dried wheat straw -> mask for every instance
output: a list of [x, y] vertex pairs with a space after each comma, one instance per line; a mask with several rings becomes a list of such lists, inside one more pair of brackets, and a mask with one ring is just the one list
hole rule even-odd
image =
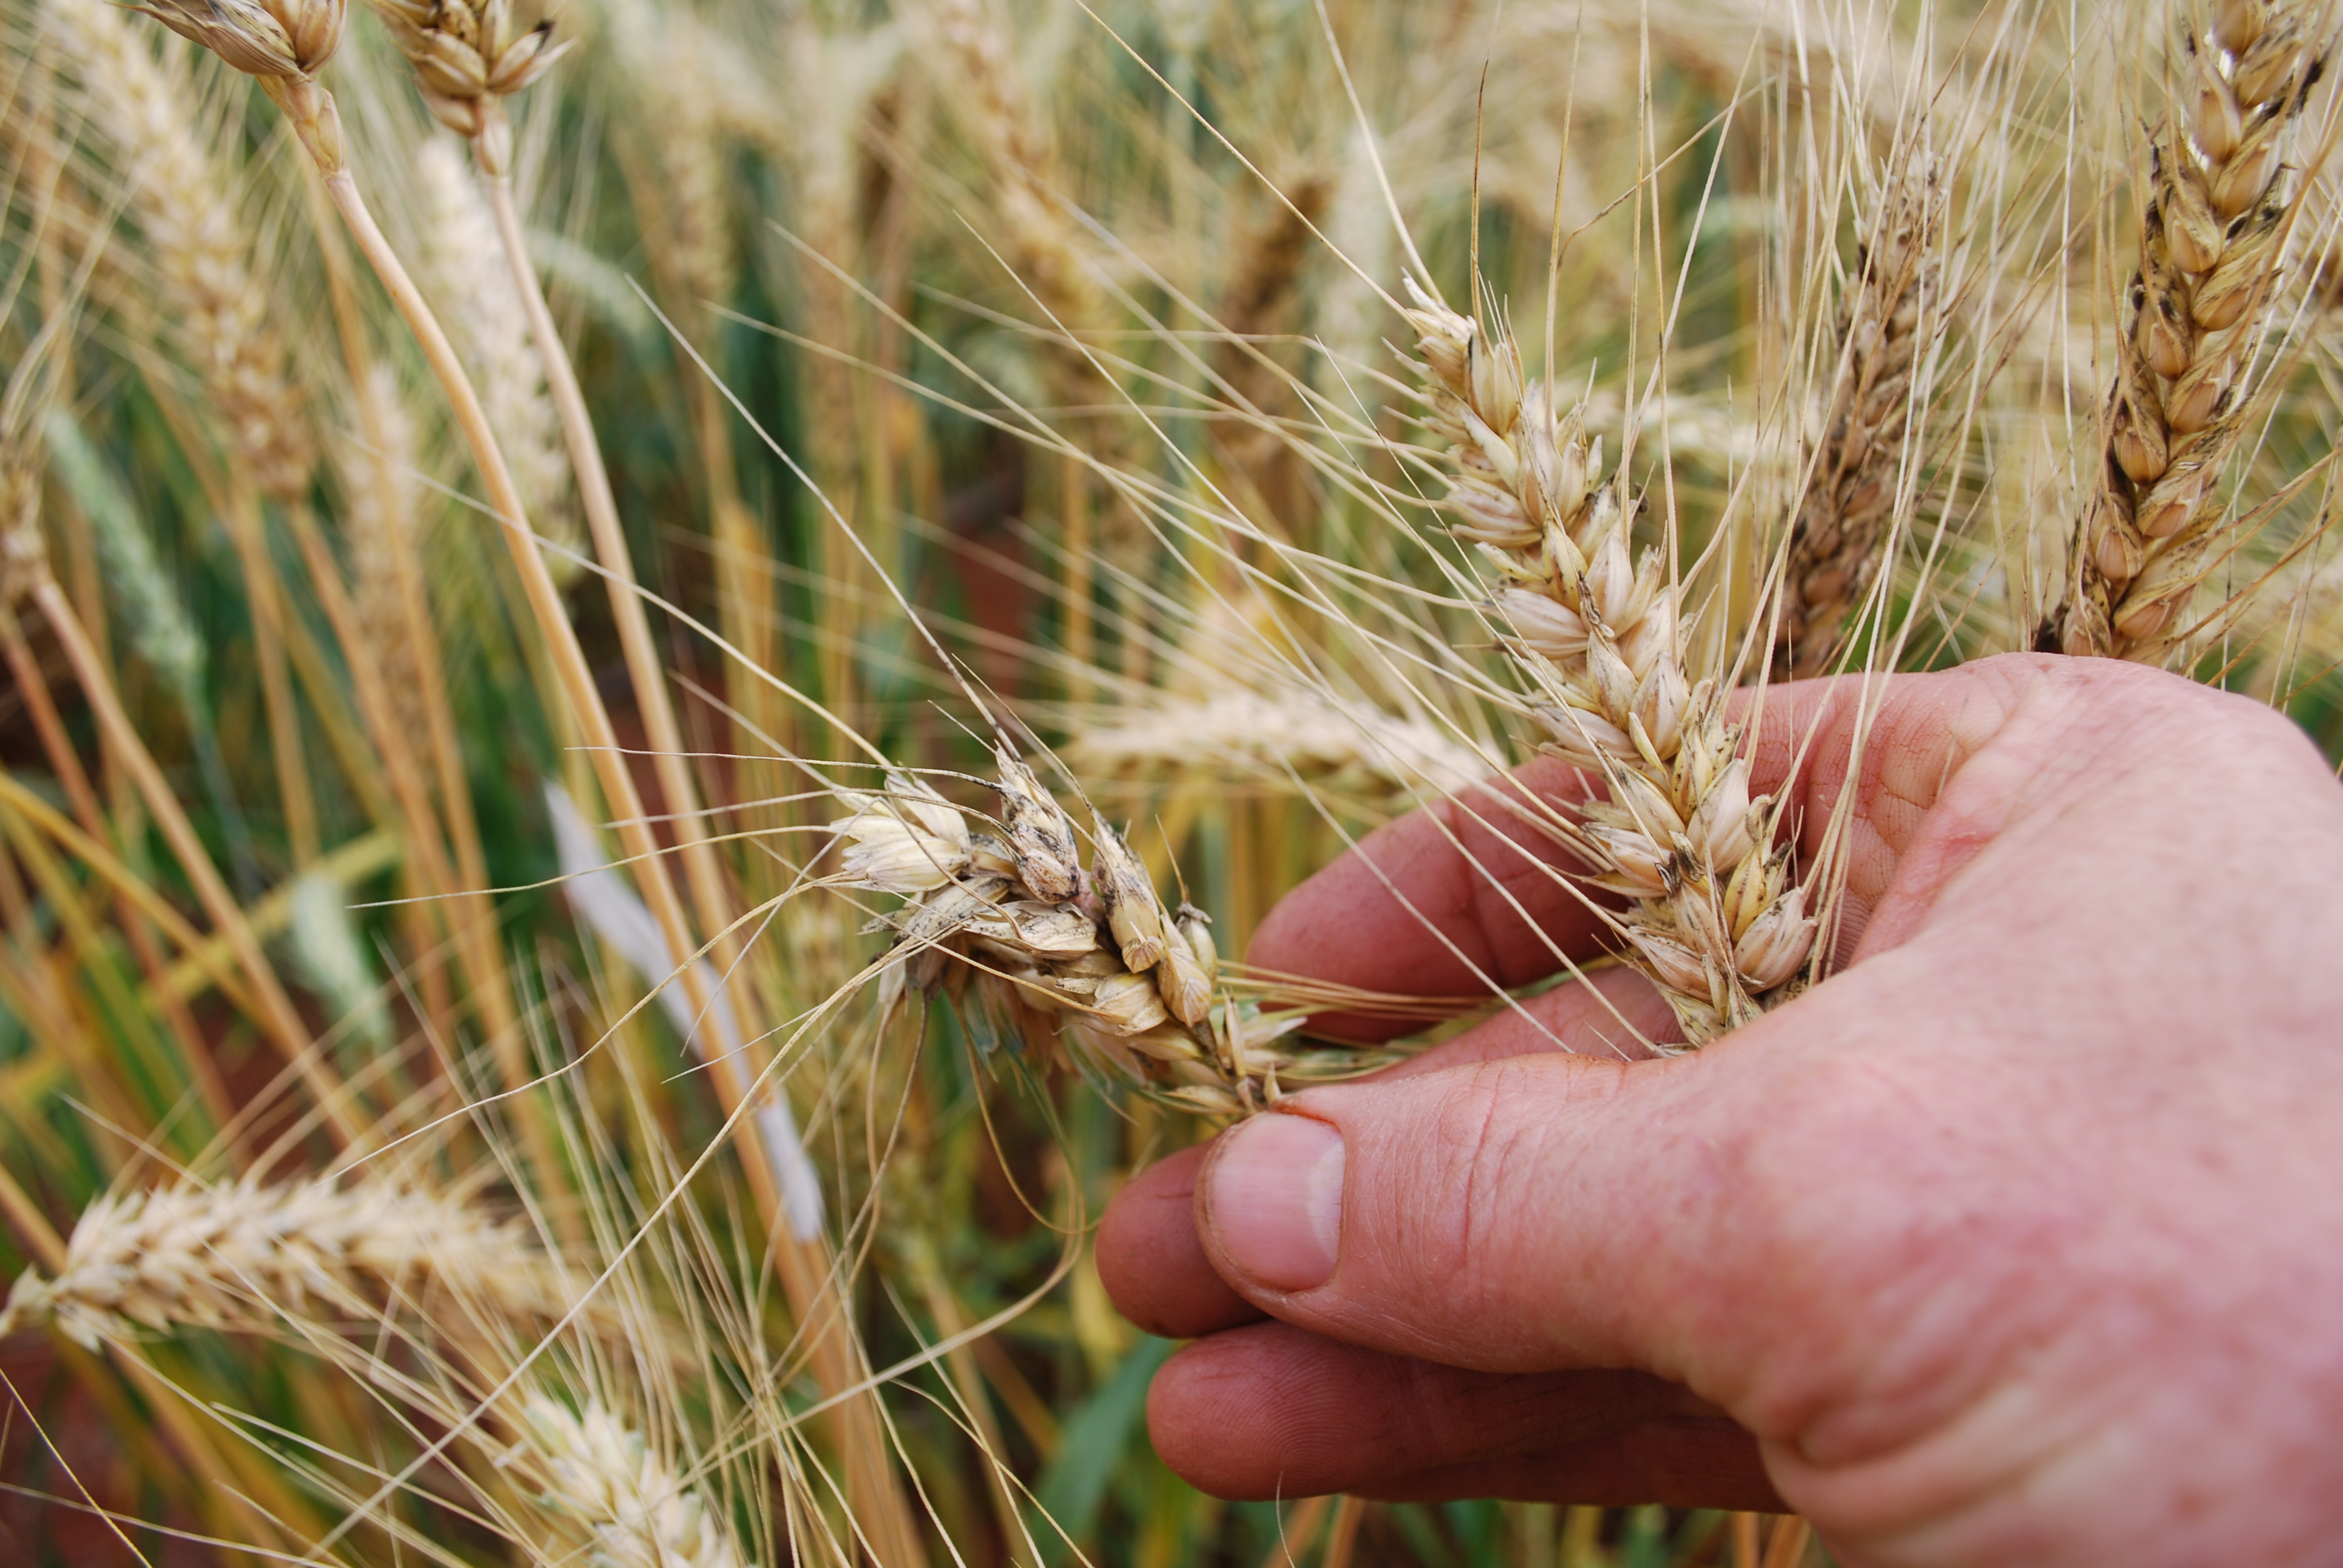
[[2322, 6], [2258, 0], [2221, 0], [2210, 28], [2187, 31], [2176, 61], [2178, 111], [2150, 136], [2139, 266], [2127, 288], [2117, 376], [2107, 407], [2104, 458], [2073, 538], [2064, 602], [2039, 640], [2069, 653], [2159, 661], [2172, 650], [2185, 608], [2209, 569], [2227, 524], [2216, 481], [2244, 431], [2248, 389], [2241, 383], [2274, 305], [2281, 252], [2300, 187], [2287, 168], [2293, 136], [2325, 62]]
[[1890, 175], [1872, 234], [1857, 256], [1857, 276], [1843, 300], [1838, 334], [1840, 366], [1821, 451], [1792, 534], [1784, 571], [1775, 655], [1775, 669], [1784, 676], [1812, 677], [1830, 668], [1843, 643], [1847, 618], [1862, 601], [1876, 575], [1899, 487], [1907, 438], [1919, 407], [1913, 392], [1922, 354], [1942, 326], [1936, 249], [1946, 208], [1936, 163], [1925, 153], [1913, 152]]
[[1614, 922], [1630, 960], [1666, 994], [1693, 1048], [1751, 1018], [1800, 986], [1815, 930], [1787, 847], [1772, 848], [1775, 812], [1767, 798], [1752, 799], [1739, 736], [1712, 680], [1691, 681], [1685, 669], [1679, 588], [1657, 548], [1634, 555], [1630, 534], [1639, 498], [1630, 493], [1624, 467], [1599, 487], [1600, 440], [1589, 444], [1577, 413], [1557, 417], [1544, 386], [1527, 382], [1515, 341], [1437, 303], [1409, 280], [1430, 412], [1425, 427], [1445, 441], [1451, 488], [1442, 505], [1454, 535], [1478, 549], [1501, 579], [1490, 613], [1512, 629], [1503, 645], [1532, 684], [1534, 709], [1552, 737], [1547, 749], [1605, 782], [1610, 799], [1583, 805], [1574, 839], [1596, 886], [1634, 900]]
[[1222, 982], [1208, 916], [1186, 904], [1167, 908], [1134, 852], [1113, 828], [1094, 816], [1089, 834], [1094, 858], [1084, 869], [1074, 824], [1035, 776], [1005, 745], [996, 750], [997, 832], [971, 830], [964, 815], [926, 787], [897, 777], [884, 792], [840, 792], [853, 813], [830, 825], [844, 850], [845, 880], [906, 899], [878, 923], [896, 935], [899, 956], [887, 970], [887, 994], [974, 991], [976, 1026], [994, 1038], [1037, 1044], [1070, 1040], [1085, 1063], [1108, 1069], [1164, 1100], [1212, 1114], [1244, 1114], [1278, 1100], [1286, 1086], [1353, 1075], [1396, 1061], [1404, 1052], [1304, 1049], [1286, 1040], [1302, 1015], [1265, 1016], [1258, 1004], [1233, 997]]
[[45, 1320], [85, 1346], [131, 1336], [138, 1327], [159, 1331], [183, 1325], [241, 1331], [266, 1329], [280, 1315], [317, 1306], [348, 1315], [371, 1316], [392, 1296], [413, 1298], [434, 1287], [480, 1302], [505, 1316], [557, 1317], [566, 1305], [552, 1271], [518, 1222], [494, 1220], [477, 1206], [405, 1180], [367, 1177], [345, 1182], [326, 1178], [275, 1186], [246, 1181], [216, 1188], [183, 1183], [150, 1191], [102, 1197], [85, 1212], [69, 1240], [64, 1265], [53, 1280], [28, 1270], [13, 1287], [0, 1326]]
[[520, 1412], [520, 1427], [548, 1484], [542, 1501], [548, 1511], [584, 1528], [588, 1537], [584, 1561], [597, 1568], [740, 1568], [745, 1562], [717, 1510], [711, 1510], [639, 1432], [599, 1402], [587, 1401], [578, 1411], [541, 1392], [529, 1393]]

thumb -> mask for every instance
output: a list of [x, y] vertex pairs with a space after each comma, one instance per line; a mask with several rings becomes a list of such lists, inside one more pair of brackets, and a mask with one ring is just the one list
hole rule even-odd
[[1778, 1068], [1766, 1060], [1771, 1052], [1721, 1046], [1698, 1058], [1624, 1063], [1544, 1052], [1388, 1081], [1311, 1091], [1222, 1135], [1197, 1185], [1197, 1226], [1209, 1260], [1241, 1293], [1287, 1322], [1364, 1346], [1472, 1370], [1517, 1372], [1590, 1366], [1644, 1369], [1728, 1405], [1757, 1353], [1734, 1320], [1763, 1291], [1767, 1241], [1745, 1218], [1766, 1211], [1751, 1181], [1752, 1143]]

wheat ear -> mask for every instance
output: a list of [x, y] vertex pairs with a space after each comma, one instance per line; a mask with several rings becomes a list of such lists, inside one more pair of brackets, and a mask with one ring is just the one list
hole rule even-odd
[[578, 1411], [544, 1392], [533, 1391], [522, 1403], [518, 1424], [547, 1483], [542, 1503], [550, 1513], [582, 1528], [588, 1535], [586, 1561], [595, 1568], [742, 1568], [746, 1562], [719, 1517], [638, 1431], [603, 1403], [588, 1400]]
[[1557, 417], [1544, 386], [1526, 383], [1517, 343], [1434, 301], [1411, 278], [1408, 319], [1418, 334], [1432, 435], [1444, 441], [1450, 487], [1443, 507], [1456, 537], [1478, 548], [1501, 579], [1490, 612], [1512, 629], [1503, 645], [1534, 689], [1533, 709], [1551, 736], [1547, 749], [1605, 783], [1609, 799], [1584, 803], [1569, 832], [1596, 886], [1633, 900], [1614, 923], [1630, 960], [1668, 997], [1689, 1046], [1698, 1047], [1795, 990], [1811, 953], [1815, 926], [1787, 846], [1772, 847], [1775, 814], [1767, 798], [1752, 799], [1741, 739], [1712, 680], [1691, 681], [1685, 669], [1679, 587], [1657, 548], [1634, 556], [1629, 537], [1638, 504], [1623, 468], [1599, 487], [1600, 439], [1590, 445], [1577, 414]]
[[1831, 668], [1844, 643], [1847, 619], [1866, 595], [1878, 570], [1898, 490], [1906, 444], [1921, 406], [1915, 398], [1916, 373], [1942, 321], [1937, 247], [1946, 206], [1936, 165], [1924, 151], [1912, 150], [1892, 169], [1871, 234], [1858, 254], [1856, 276], [1843, 298], [1838, 329], [1838, 371], [1822, 446], [1789, 541], [1783, 573], [1775, 665], [1777, 674], [1802, 678]]
[[394, 1297], [412, 1297], [433, 1286], [476, 1299], [506, 1317], [558, 1318], [568, 1304], [553, 1270], [517, 1221], [497, 1221], [474, 1205], [406, 1181], [373, 1178], [265, 1185], [247, 1181], [211, 1188], [190, 1183], [99, 1199], [81, 1216], [54, 1279], [28, 1271], [11, 1290], [0, 1327], [45, 1320], [87, 1348], [146, 1330], [192, 1326], [240, 1331], [266, 1329], [281, 1313], [304, 1312], [312, 1302], [344, 1314], [372, 1313]]
[[1107, 1069], [1164, 1101], [1215, 1115], [1247, 1114], [1278, 1100], [1287, 1085], [1353, 1076], [1403, 1059], [1406, 1050], [1332, 1050], [1301, 1047], [1286, 1037], [1303, 1021], [1300, 1012], [1272, 1019], [1226, 989], [1206, 914], [1188, 905], [1168, 907], [1121, 834], [1095, 815], [1090, 832], [1094, 859], [1085, 869], [1074, 823], [1031, 771], [1004, 745], [996, 749], [997, 832], [971, 830], [966, 816], [927, 788], [898, 776], [884, 792], [840, 792], [853, 812], [830, 825], [840, 846], [843, 880], [907, 900], [880, 920], [898, 939], [883, 987], [889, 998], [974, 986], [987, 1027], [1037, 1044], [1069, 1039], [1084, 1063]]
[[2300, 193], [2287, 176], [2288, 147], [2324, 61], [2321, 6], [2260, 0], [2219, 0], [2209, 29], [2192, 25], [2181, 41], [2179, 112], [2150, 136], [2139, 266], [2127, 287], [2117, 377], [2106, 409], [2104, 455], [2074, 535], [2064, 602], [2039, 640], [2070, 653], [2157, 662], [2172, 650], [2184, 608], [2210, 568], [2226, 526], [2215, 483], [2244, 429], [2248, 397], [2240, 383], [2273, 305], [2284, 238]]

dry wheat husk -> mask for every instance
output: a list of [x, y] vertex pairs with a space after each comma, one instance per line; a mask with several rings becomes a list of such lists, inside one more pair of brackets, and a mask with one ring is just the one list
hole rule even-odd
[[45, 1321], [84, 1346], [182, 1326], [260, 1332], [287, 1313], [373, 1316], [392, 1301], [443, 1292], [480, 1303], [502, 1318], [557, 1318], [568, 1305], [554, 1270], [519, 1221], [496, 1219], [478, 1205], [402, 1179], [370, 1178], [342, 1181], [324, 1178], [274, 1186], [248, 1181], [211, 1187], [185, 1182], [152, 1191], [102, 1197], [83, 1214], [69, 1240], [64, 1266], [53, 1280], [30, 1270], [15, 1282], [0, 1327]]
[[2140, 263], [2126, 291], [2117, 377], [2106, 410], [2103, 459], [2074, 533], [2064, 599], [2038, 640], [2072, 654], [2161, 662], [2185, 630], [2184, 610], [2211, 566], [2227, 526], [2217, 483], [2244, 431], [2249, 398], [2243, 381], [2275, 301], [2283, 245], [2300, 191], [2288, 166], [2298, 125], [2329, 45], [2324, 6], [2260, 0], [2220, 0], [2207, 26], [2190, 24], [2175, 61], [2177, 112], [2151, 134], [2142, 214]]
[[1922, 357], [1942, 327], [1938, 246], [1946, 206], [1938, 166], [1926, 152], [1914, 150], [1892, 171], [1872, 232], [1858, 255], [1856, 276], [1843, 299], [1837, 337], [1841, 365], [1815, 466], [1789, 541], [1783, 574], [1775, 665], [1777, 673], [1796, 678], [1829, 670], [1842, 649], [1849, 617], [1863, 601], [1878, 572], [1902, 478], [1904, 455], [1920, 407], [1913, 394]]
[[1206, 914], [1188, 905], [1166, 906], [1136, 854], [1113, 828], [1094, 815], [1089, 833], [1094, 858], [1085, 869], [1074, 824], [1035, 776], [1005, 745], [996, 750], [997, 832], [971, 830], [966, 816], [927, 788], [897, 777], [884, 792], [841, 792], [854, 813], [830, 825], [843, 848], [842, 870], [850, 884], [898, 895], [907, 901], [875, 924], [896, 934], [898, 955], [886, 970], [886, 998], [945, 990], [971, 1001], [971, 1026], [998, 1040], [1071, 1043], [1079, 1064], [1103, 1069], [1165, 1101], [1212, 1115], [1243, 1115], [1275, 1102], [1289, 1085], [1355, 1075], [1403, 1059], [1406, 1051], [1306, 1048], [1290, 1038], [1304, 1014], [1271, 1015], [1225, 985]]
[[1658, 548], [1634, 553], [1630, 535], [1640, 499], [1630, 493], [1624, 467], [1598, 487], [1602, 444], [1588, 441], [1578, 411], [1558, 417], [1543, 385], [1528, 383], [1513, 337], [1440, 305], [1410, 280], [1431, 434], [1443, 441], [1451, 486], [1442, 506], [1453, 534], [1477, 549], [1500, 579], [1490, 617], [1511, 630], [1503, 645], [1532, 687], [1533, 708], [1550, 737], [1545, 749], [1604, 781], [1609, 799], [1583, 805], [1571, 832], [1593, 885], [1632, 900], [1613, 923], [1628, 960], [1667, 996], [1689, 1047], [1698, 1047], [1802, 988], [1816, 928], [1787, 845], [1774, 847], [1776, 813], [1768, 798], [1751, 799], [1739, 729], [1725, 719], [1723, 696], [1711, 679], [1691, 680], [1685, 666], [1680, 590]]

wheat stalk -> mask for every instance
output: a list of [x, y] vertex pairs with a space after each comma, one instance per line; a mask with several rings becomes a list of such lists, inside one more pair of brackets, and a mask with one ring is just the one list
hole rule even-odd
[[2107, 406], [2104, 458], [2074, 533], [2064, 600], [2039, 640], [2070, 653], [2159, 662], [2174, 648], [2181, 612], [2207, 572], [2227, 524], [2215, 484], [2244, 430], [2249, 399], [2241, 382], [2274, 302], [2283, 244], [2300, 192], [2286, 174], [2291, 141], [2323, 61], [2322, 7], [2278, 0], [2219, 0], [2209, 30], [2193, 25], [2181, 39], [2181, 112], [2151, 136], [2139, 266], [2127, 288], [2117, 375]]
[[1456, 537], [1476, 548], [1502, 579], [1491, 612], [1513, 628], [1503, 646], [1534, 688], [1533, 709], [1551, 737], [1547, 749], [1606, 783], [1609, 799], [1584, 803], [1570, 833], [1597, 887], [1633, 900], [1613, 922], [1632, 962], [1668, 997], [1690, 1047], [1699, 1046], [1795, 991], [1814, 944], [1806, 887], [1794, 879], [1790, 846], [1772, 847], [1777, 812], [1766, 798], [1751, 799], [1740, 736], [1713, 680], [1691, 681], [1684, 662], [1680, 588], [1657, 548], [1634, 556], [1630, 536], [1639, 499], [1630, 493], [1625, 467], [1600, 487], [1601, 441], [1588, 442], [1577, 412], [1557, 417], [1545, 387], [1526, 382], [1516, 342], [1436, 302], [1411, 279], [1408, 319], [1419, 334], [1431, 433], [1445, 441], [1450, 488], [1442, 507]]
[[1907, 440], [1922, 404], [1913, 394], [1922, 356], [1942, 326], [1937, 246], [1946, 206], [1937, 165], [1925, 151], [1913, 150], [1891, 172], [1871, 236], [1857, 256], [1857, 277], [1843, 301], [1838, 331], [1840, 364], [1822, 447], [1790, 538], [1783, 572], [1775, 668], [1785, 677], [1810, 677], [1831, 668], [1844, 642], [1846, 620], [1868, 591], [1876, 574], [1899, 487]]
[[637, 1430], [602, 1402], [588, 1400], [578, 1411], [538, 1390], [526, 1396], [518, 1419], [530, 1454], [543, 1473], [548, 1486], [541, 1501], [549, 1513], [585, 1528], [588, 1537], [585, 1561], [595, 1568], [741, 1568], [746, 1562], [719, 1517]]
[[217, 1187], [184, 1182], [149, 1191], [100, 1197], [77, 1221], [55, 1278], [28, 1270], [12, 1287], [0, 1327], [45, 1320], [86, 1348], [149, 1330], [192, 1326], [236, 1331], [265, 1330], [281, 1314], [305, 1312], [312, 1302], [336, 1312], [361, 1315], [433, 1286], [480, 1302], [504, 1317], [558, 1318], [568, 1305], [550, 1266], [518, 1221], [494, 1220], [477, 1206], [404, 1179], [371, 1177], [345, 1182], [326, 1178], [270, 1186], [248, 1180]]

